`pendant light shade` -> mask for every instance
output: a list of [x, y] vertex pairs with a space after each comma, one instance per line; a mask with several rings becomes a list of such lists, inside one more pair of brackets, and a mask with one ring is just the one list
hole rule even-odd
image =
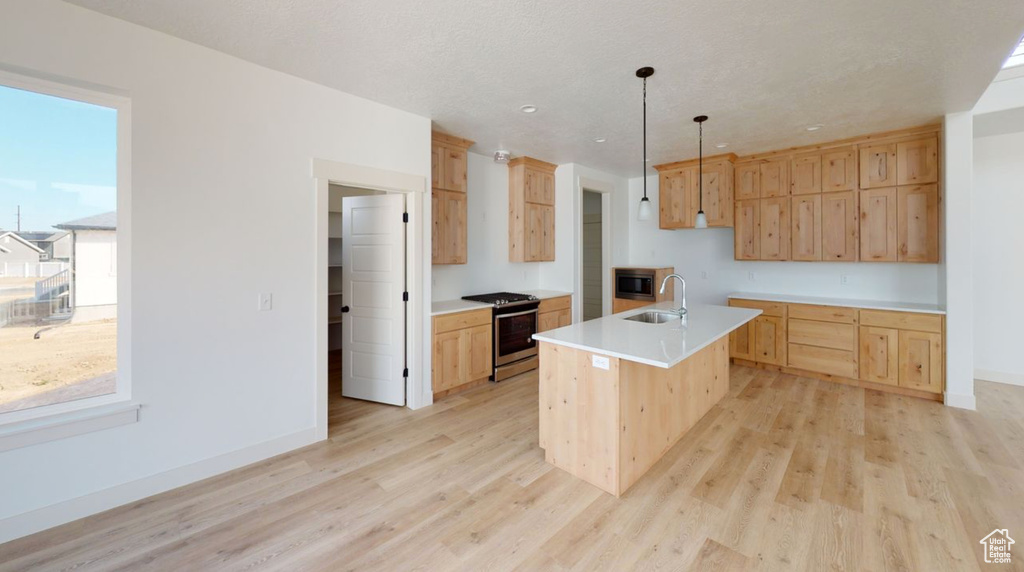
[[699, 127], [699, 167], [698, 171], [699, 191], [699, 208], [695, 222], [695, 228], [700, 229], [708, 228], [707, 219], [702, 207], [703, 196], [702, 144], [703, 138], [702, 130], [703, 122], [709, 118], [705, 115], [701, 115], [694, 118], [694, 121], [698, 123]]
[[639, 221], [646, 221], [651, 219], [653, 215], [653, 209], [650, 201], [647, 195], [647, 178], [646, 173], [647, 167], [646, 142], [646, 88], [647, 78], [654, 74], [654, 69], [651, 67], [642, 67], [636, 71], [636, 76], [643, 79], [643, 168], [642, 172], [644, 195], [640, 202], [637, 216]]

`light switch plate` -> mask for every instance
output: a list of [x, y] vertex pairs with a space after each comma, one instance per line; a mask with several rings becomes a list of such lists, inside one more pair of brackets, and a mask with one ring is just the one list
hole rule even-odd
[[592, 363], [593, 367], [600, 369], [609, 370], [610, 366], [609, 357], [605, 356], [592, 355]]
[[258, 311], [272, 311], [272, 293], [261, 293], [258, 297]]

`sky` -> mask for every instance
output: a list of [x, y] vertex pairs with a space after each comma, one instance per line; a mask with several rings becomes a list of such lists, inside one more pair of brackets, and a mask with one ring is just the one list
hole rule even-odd
[[0, 85], [0, 229], [13, 230], [17, 225], [17, 206], [21, 206], [21, 230], [26, 231], [47, 231], [57, 224], [84, 217], [116, 210], [116, 109], [15, 89]]

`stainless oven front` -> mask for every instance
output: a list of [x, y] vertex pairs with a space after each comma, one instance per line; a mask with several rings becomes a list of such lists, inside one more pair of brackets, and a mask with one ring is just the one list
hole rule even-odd
[[537, 355], [538, 351], [536, 343], [532, 336], [537, 332], [538, 318], [538, 303], [528, 304], [525, 310], [522, 306], [504, 309], [496, 309], [494, 317], [494, 364], [496, 368], [517, 362]]

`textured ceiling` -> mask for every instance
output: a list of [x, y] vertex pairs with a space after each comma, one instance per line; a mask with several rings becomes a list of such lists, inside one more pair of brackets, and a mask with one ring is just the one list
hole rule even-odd
[[[487, 155], [500, 147], [555, 163], [576, 162], [626, 176], [641, 174], [641, 84], [633, 72], [644, 64], [657, 68], [648, 85], [649, 153], [652, 164], [693, 157], [697, 150], [694, 115], [706, 114], [706, 152], [720, 152], [712, 145], [728, 141], [727, 151], [745, 154], [936, 121], [946, 112], [969, 109], [985, 89], [1024, 31], [1024, 11], [1019, 0], [732, 0], [560, 0], [72, 0], [76, 4], [155, 29], [279, 70], [433, 119], [438, 129], [478, 141], [473, 150]], [[523, 104], [537, 105], [540, 111], [529, 116], [518, 111]], [[810, 134], [803, 127], [822, 123], [825, 128]]]

